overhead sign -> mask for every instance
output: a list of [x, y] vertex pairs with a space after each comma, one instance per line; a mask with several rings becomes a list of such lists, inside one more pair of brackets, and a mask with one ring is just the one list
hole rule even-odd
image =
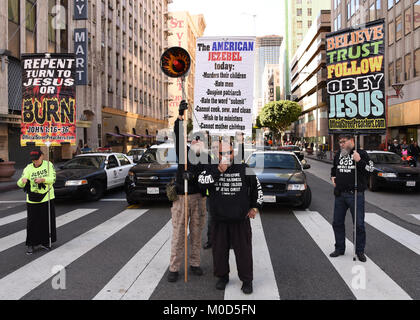
[[88, 85], [88, 32], [87, 28], [80, 28], [74, 30], [74, 50], [76, 57], [76, 85]]
[[385, 87], [385, 35], [384, 20], [382, 19], [364, 25], [331, 33], [326, 36], [327, 48], [327, 87], [329, 111], [328, 120], [329, 133], [374, 133], [384, 134], [386, 130]]
[[237, 132], [242, 132], [248, 135], [252, 135], [252, 112], [254, 79], [255, 37], [232, 37], [226, 38], [204, 37], [197, 39], [195, 84], [194, 95], [194, 114], [193, 119], [194, 131], [208, 131], [212, 134], [226, 134], [233, 135]]
[[44, 146], [47, 141], [53, 146], [59, 146], [64, 143], [74, 145], [76, 144], [76, 102], [75, 79], [75, 68], [76, 60], [74, 54], [24, 54], [21, 59], [22, 73], [22, 109], [21, 132], [21, 146], [25, 146], [29, 143], [33, 143], [38, 146]]
[[88, 20], [88, 0], [74, 0], [74, 20]]

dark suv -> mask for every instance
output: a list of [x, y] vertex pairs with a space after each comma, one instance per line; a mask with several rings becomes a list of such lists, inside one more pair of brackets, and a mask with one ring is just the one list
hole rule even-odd
[[168, 201], [166, 194], [166, 185], [174, 179], [177, 171], [176, 154], [175, 149], [173, 144], [160, 144], [152, 147], [146, 150], [136, 165], [130, 169], [129, 173], [125, 181], [125, 191], [128, 204], [134, 204], [148, 200], [164, 200]]

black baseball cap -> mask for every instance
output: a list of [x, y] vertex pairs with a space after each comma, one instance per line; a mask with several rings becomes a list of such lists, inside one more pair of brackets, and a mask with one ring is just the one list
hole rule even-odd
[[33, 160], [38, 160], [43, 153], [41, 150], [33, 150], [35, 151], [31, 151], [30, 154], [30, 159]]

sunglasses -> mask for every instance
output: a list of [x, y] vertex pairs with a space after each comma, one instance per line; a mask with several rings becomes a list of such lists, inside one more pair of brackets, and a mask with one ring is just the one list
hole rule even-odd
[[234, 151], [228, 151], [224, 152], [219, 152], [219, 155], [222, 156], [228, 155], [232, 155], [232, 152]]

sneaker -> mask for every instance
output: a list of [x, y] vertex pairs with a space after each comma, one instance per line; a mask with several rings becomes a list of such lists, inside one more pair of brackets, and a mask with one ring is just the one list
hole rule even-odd
[[356, 253], [357, 257], [358, 257], [359, 261], [364, 262], [368, 261], [367, 260], [365, 255], [362, 251], [361, 253]]
[[207, 242], [203, 247], [204, 250], [210, 249], [212, 246], [213, 245], [209, 242]]
[[343, 252], [336, 250], [329, 255], [329, 256], [334, 258], [339, 256], [344, 255], [344, 252]]
[[33, 246], [29, 246], [28, 245], [26, 254], [28, 255], [32, 255], [34, 251], [34, 247]]
[[216, 289], [219, 290], [225, 290], [225, 288], [227, 284], [229, 281], [229, 277], [227, 276], [223, 277], [220, 277], [217, 283], [216, 284]]
[[240, 289], [244, 292], [243, 293], [247, 294], [251, 294], [253, 291], [253, 289], [252, 282], [243, 282], [242, 288]]
[[42, 245], [41, 244], [39, 248], [44, 250], [49, 251], [51, 250], [51, 247]]
[[203, 275], [203, 271], [201, 267], [197, 266], [190, 266], [190, 269], [193, 274], [198, 276], [202, 276]]
[[168, 278], [167, 277], [169, 283], [170, 282], [176, 282], [178, 280], [179, 274], [178, 272], [173, 272], [169, 271]]

